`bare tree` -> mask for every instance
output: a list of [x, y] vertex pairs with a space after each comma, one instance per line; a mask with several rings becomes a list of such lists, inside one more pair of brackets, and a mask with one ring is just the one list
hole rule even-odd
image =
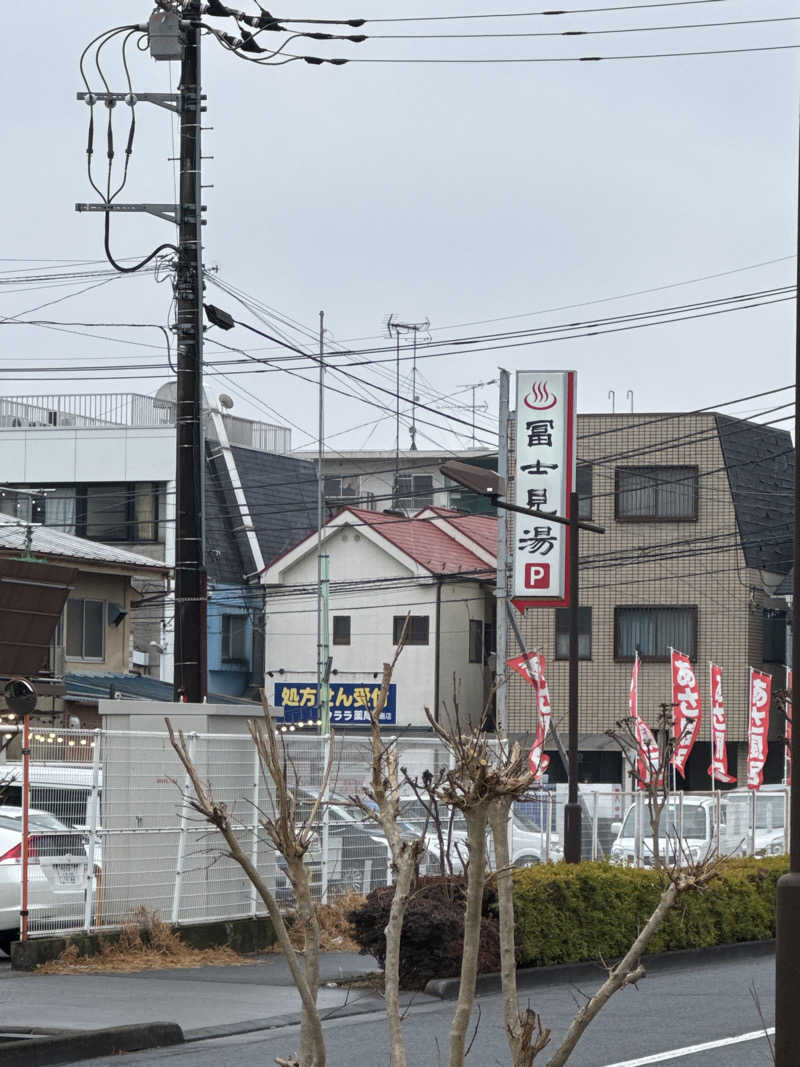
[[395, 885], [388, 922], [385, 929], [386, 951], [384, 968], [385, 999], [392, 1067], [406, 1067], [407, 1059], [402, 1030], [402, 1018], [399, 999], [400, 954], [403, 923], [424, 847], [425, 827], [421, 837], [410, 838], [401, 834], [398, 823], [401, 783], [396, 740], [384, 743], [381, 733], [380, 716], [386, 704], [393, 670], [402, 649], [405, 632], [405, 626], [392, 664], [384, 664], [381, 690], [375, 707], [370, 710], [371, 764], [371, 784], [363, 791], [376, 807], [369, 807], [359, 795], [351, 798], [366, 815], [379, 823], [390, 848]]
[[275, 791], [274, 811], [270, 814], [259, 809], [259, 823], [274, 848], [284, 857], [297, 904], [297, 910], [304, 936], [303, 963], [292, 943], [278, 904], [266, 880], [239, 843], [236, 827], [226, 804], [214, 798], [211, 785], [203, 780], [190, 754], [182, 730], [176, 736], [169, 718], [165, 719], [172, 746], [185, 769], [193, 790], [193, 797], [187, 800], [191, 807], [220, 832], [227, 847], [227, 855], [242, 868], [266, 906], [278, 941], [301, 999], [300, 1049], [298, 1057], [275, 1061], [285, 1067], [324, 1067], [326, 1060], [323, 1030], [317, 1006], [320, 934], [311, 892], [309, 874], [304, 858], [312, 841], [321, 798], [325, 793], [332, 763], [333, 745], [323, 772], [323, 784], [307, 817], [298, 823], [295, 796], [289, 784], [289, 761], [284, 748], [279, 742], [269, 708], [262, 692], [263, 719], [249, 721], [249, 729], [258, 754], [262, 775]]

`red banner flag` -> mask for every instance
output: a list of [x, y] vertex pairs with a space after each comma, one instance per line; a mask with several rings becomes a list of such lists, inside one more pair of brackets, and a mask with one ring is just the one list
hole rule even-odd
[[675, 742], [675, 752], [671, 762], [681, 775], [685, 777], [685, 766], [698, 734], [702, 717], [701, 701], [699, 687], [689, 657], [673, 649], [671, 649], [673, 719]]
[[719, 781], [728, 784], [736, 782], [736, 778], [728, 773], [726, 738], [726, 715], [722, 689], [722, 668], [712, 663], [710, 669], [712, 728], [712, 761], [709, 767], [708, 772], [713, 782]]
[[785, 746], [786, 750], [785, 763], [785, 781], [787, 785], [791, 786], [792, 782], [792, 725], [793, 703], [792, 680], [792, 669], [787, 667], [787, 694], [785, 710], [786, 719], [785, 736]]
[[551, 715], [550, 698], [545, 676], [546, 660], [540, 653], [530, 653], [507, 660], [507, 665], [529, 683], [533, 688], [536, 696], [537, 724], [535, 739], [529, 754], [529, 767], [536, 780], [540, 779], [549, 766], [550, 758], [542, 751], [549, 728]]
[[769, 675], [750, 668], [749, 726], [748, 733], [747, 782], [748, 789], [758, 790], [763, 782], [763, 767], [767, 757], [768, 747], [768, 735], [772, 677]]
[[[649, 727], [638, 715], [638, 683], [640, 664], [640, 658], [636, 652], [632, 672], [629, 696], [629, 711], [635, 722], [636, 739], [638, 748], [637, 769], [636, 775], [639, 789], [645, 789], [659, 767], [660, 755], [657, 742]], [[659, 787], [663, 784], [663, 775], [658, 782]]]

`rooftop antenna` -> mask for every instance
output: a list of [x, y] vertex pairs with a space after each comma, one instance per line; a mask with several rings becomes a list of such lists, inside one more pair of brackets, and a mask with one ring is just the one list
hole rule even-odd
[[412, 374], [412, 399], [411, 422], [409, 429], [411, 439], [410, 450], [417, 450], [416, 439], [415, 409], [417, 400], [416, 391], [416, 364], [417, 338], [419, 331], [429, 332], [430, 326], [430, 319], [418, 322], [401, 322], [395, 319], [393, 312], [386, 321], [387, 330], [390, 337], [394, 334], [396, 341], [396, 378], [395, 445], [395, 474], [392, 500], [393, 508], [399, 505], [399, 466], [400, 432], [400, 333], [411, 333], [413, 337]]

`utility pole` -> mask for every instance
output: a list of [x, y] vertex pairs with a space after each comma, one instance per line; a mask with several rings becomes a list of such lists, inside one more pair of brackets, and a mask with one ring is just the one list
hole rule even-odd
[[317, 600], [317, 700], [321, 734], [330, 734], [330, 723], [329, 676], [330, 672], [329, 623], [329, 556], [322, 551], [322, 533], [324, 522], [324, 480], [323, 469], [325, 425], [324, 418], [324, 311], [319, 312], [319, 402], [318, 447], [318, 501], [317, 568], [318, 581]]
[[[800, 1014], [797, 1009], [797, 990], [800, 983], [800, 789], [793, 778], [790, 794], [790, 871], [778, 880], [777, 894], [775, 1037], [775, 1067], [792, 1067], [796, 1064], [800, 1042]], [[800, 467], [797, 461], [797, 452], [800, 441], [800, 395], [797, 390], [800, 379], [800, 303], [796, 303], [795, 338], [795, 435], [794, 561], [792, 611], [792, 672], [800, 670]], [[792, 763], [795, 770], [800, 764], [800, 729], [793, 728], [791, 743]], [[800, 254], [800, 186], [798, 192], [797, 249]], [[800, 258], [798, 258], [796, 279], [800, 286]], [[800, 703], [793, 700], [793, 710]]]
[[[495, 730], [498, 738], [507, 739], [508, 731], [506, 708], [506, 670], [508, 638], [508, 620], [506, 611], [508, 598], [508, 525], [505, 510], [497, 509], [497, 563], [495, 597], [495, 642], [496, 678], [499, 683], [495, 691]], [[501, 368], [499, 380], [499, 428], [498, 477], [507, 485], [509, 464], [509, 443], [508, 439], [510, 378], [509, 372]]]
[[201, 180], [201, 0], [187, 0], [183, 14], [180, 90], [180, 188], [179, 243], [175, 288], [177, 313], [176, 492], [175, 633], [174, 690], [175, 700], [182, 692], [188, 702], [202, 702], [207, 693], [206, 646], [206, 581], [204, 553], [204, 435], [202, 422], [203, 290]]
[[[151, 57], [157, 61], [181, 61], [179, 92], [88, 92], [77, 93], [91, 110], [88, 154], [90, 179], [95, 105], [102, 103], [110, 110], [124, 102], [132, 111], [128, 145], [132, 146], [134, 112], [139, 103], [150, 103], [178, 114], [180, 122], [180, 203], [118, 203], [112, 194], [103, 195], [100, 203], [76, 204], [76, 210], [105, 213], [105, 253], [115, 269], [128, 274], [140, 269], [164, 248], [174, 251], [177, 348], [176, 425], [175, 609], [173, 694], [176, 701], [202, 702], [207, 694], [207, 597], [204, 548], [204, 434], [202, 418], [203, 296], [201, 173], [201, 124], [204, 108], [201, 90], [201, 20], [205, 5], [199, 0], [183, 0], [182, 4], [162, 1], [139, 29], [146, 33]], [[112, 212], [144, 212], [177, 225], [178, 245], [162, 244], [137, 266], [120, 266], [110, 254], [109, 227]], [[113, 141], [109, 116], [108, 186], [110, 190]]]

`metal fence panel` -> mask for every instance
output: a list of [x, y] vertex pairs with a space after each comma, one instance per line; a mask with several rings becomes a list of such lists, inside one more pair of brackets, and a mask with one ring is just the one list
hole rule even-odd
[[[29, 877], [29, 934], [42, 936], [66, 930], [113, 928], [154, 911], [165, 921], [188, 923], [265, 914], [265, 906], [239, 866], [226, 855], [221, 837], [191, 807], [188, 779], [165, 733], [51, 730], [32, 735], [30, 765], [31, 863]], [[282, 735], [289, 786], [295, 796], [297, 824], [305, 822], [319, 799], [307, 857], [315, 900], [326, 901], [351, 890], [362, 892], [392, 882], [391, 855], [380, 826], [355, 800], [371, 782], [371, 744], [365, 736], [327, 738], [298, 733]], [[768, 786], [761, 790], [671, 794], [663, 815], [657, 849], [663, 859], [696, 860], [707, 854], [768, 855], [788, 852], [788, 788]], [[288, 876], [258, 820], [276, 815], [275, 786], [261, 774], [252, 740], [246, 735], [187, 735], [201, 779], [210, 783], [214, 797], [227, 805], [238, 839], [284, 909], [294, 905]], [[617, 786], [582, 789], [582, 858], [648, 866], [654, 862], [654, 842], [647, 801], [641, 791], [624, 793]], [[515, 805], [508, 825], [511, 857], [515, 867], [563, 859], [564, 786], [549, 784]], [[466, 857], [466, 823], [460, 812], [441, 811], [439, 828], [431, 821], [423, 793], [405, 786], [401, 800], [401, 827], [410, 837], [425, 834], [421, 872], [461, 871]], [[437, 775], [450, 766], [448, 751], [437, 738], [400, 738], [396, 741], [399, 766], [420, 783], [425, 770]], [[12, 823], [22, 799], [20, 764], [7, 763], [0, 775], [6, 782], [5, 819]], [[324, 770], [329, 753], [332, 770], [323, 796]]]

